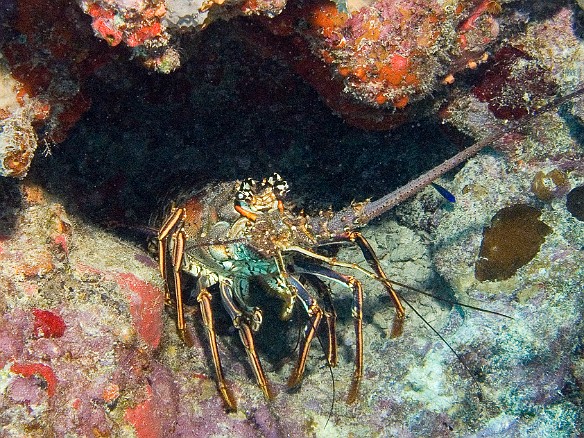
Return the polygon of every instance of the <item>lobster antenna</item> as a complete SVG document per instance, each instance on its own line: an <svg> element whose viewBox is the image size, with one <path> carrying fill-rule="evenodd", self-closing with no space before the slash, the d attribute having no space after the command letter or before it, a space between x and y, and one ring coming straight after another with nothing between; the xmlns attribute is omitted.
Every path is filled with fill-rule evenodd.
<svg viewBox="0 0 584 438"><path fill-rule="evenodd" d="M431 297L439 301L471 309L498 316L504 317L510 319L515 319L508 315L498 312L479 307L453 300L442 297L430 292L426 291L392 280L387 279L387 282L392 285L398 286L426 296Z"/></svg>
<svg viewBox="0 0 584 438"><path fill-rule="evenodd" d="M564 96L559 97L532 112L517 123L511 124L499 130L493 134L477 142L463 150L441 164L403 186L375 201L365 204L360 212L356 213L353 225L362 226L418 193L438 178L475 155L487 146L509 133L517 130L525 126L541 115L555 109L559 106L568 101L577 98L584 93L584 87L577 90ZM348 213L343 210L342 214Z"/></svg>
<svg viewBox="0 0 584 438"><path fill-rule="evenodd" d="M458 361L460 363L471 378L472 381L475 385L478 391L479 397L481 396L482 390L477 380L475 375L466 362L462 357L438 331L413 307L412 304L401 296L400 295L400 299L422 320L426 327L428 327L447 347L454 355Z"/></svg>
<svg viewBox="0 0 584 438"><path fill-rule="evenodd" d="M331 404L325 425L324 425L323 429L326 429L327 425L328 425L334 411L335 402L336 398L336 391L334 374L332 366L327 361L326 365L328 368L330 374L332 386L332 397ZM317 338L322 349L326 351L325 345L322 339L321 334L317 333Z"/></svg>

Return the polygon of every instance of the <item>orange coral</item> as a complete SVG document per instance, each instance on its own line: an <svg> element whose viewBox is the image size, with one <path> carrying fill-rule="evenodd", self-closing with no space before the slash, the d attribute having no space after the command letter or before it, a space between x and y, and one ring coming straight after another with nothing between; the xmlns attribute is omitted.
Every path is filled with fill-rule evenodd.
<svg viewBox="0 0 584 438"><path fill-rule="evenodd" d="M106 403L110 403L114 401L119 397L120 393L120 389L118 385L114 383L108 383L104 388L102 392L102 398Z"/></svg>
<svg viewBox="0 0 584 438"><path fill-rule="evenodd" d="M128 37L127 42L128 46L133 47L140 45L149 39L153 38L157 36L161 33L162 28L160 22L154 22L153 24L145 26L139 29L133 33Z"/></svg>

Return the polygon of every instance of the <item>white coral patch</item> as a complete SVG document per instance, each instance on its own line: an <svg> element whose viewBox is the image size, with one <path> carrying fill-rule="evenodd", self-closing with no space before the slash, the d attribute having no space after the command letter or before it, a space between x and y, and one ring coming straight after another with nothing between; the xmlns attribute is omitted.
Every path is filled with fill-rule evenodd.
<svg viewBox="0 0 584 438"><path fill-rule="evenodd" d="M412 367L404 378L405 390L403 396L412 400L418 401L422 403L429 409L435 412L443 412L451 408L455 400L452 390L452 386L445 379L445 370L440 352L432 351L426 356L422 365L418 367Z"/></svg>

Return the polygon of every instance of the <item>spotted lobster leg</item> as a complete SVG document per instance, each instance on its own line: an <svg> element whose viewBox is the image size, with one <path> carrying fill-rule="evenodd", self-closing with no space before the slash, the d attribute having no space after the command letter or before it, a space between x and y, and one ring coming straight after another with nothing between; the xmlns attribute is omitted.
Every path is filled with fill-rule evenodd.
<svg viewBox="0 0 584 438"><path fill-rule="evenodd" d="M235 302L230 282L224 280L219 282L219 287L223 305L232 319L233 325L238 329L241 340L245 348L257 382L259 386L268 400L272 399L272 392L259 358L255 349L255 345L253 337L253 331L257 330L261 324L261 312L258 308L253 314L247 314L241 311Z"/></svg>

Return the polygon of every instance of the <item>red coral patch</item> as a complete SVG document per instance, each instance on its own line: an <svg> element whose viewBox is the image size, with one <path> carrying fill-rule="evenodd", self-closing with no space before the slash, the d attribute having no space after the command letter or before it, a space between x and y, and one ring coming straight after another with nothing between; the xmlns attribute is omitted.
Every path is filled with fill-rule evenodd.
<svg viewBox="0 0 584 438"><path fill-rule="evenodd" d="M116 280L120 286L131 291L130 298L130 313L137 332L142 339L149 345L155 348L158 346L162 331L162 322L163 294L158 288L138 278L134 275L130 273L121 273L116 275Z"/></svg>
<svg viewBox="0 0 584 438"><path fill-rule="evenodd" d="M66 326L66 325L62 317L50 311L38 309L33 309L32 312L34 316L34 322L33 335L38 338L42 337L49 338L57 338L63 336Z"/></svg>
<svg viewBox="0 0 584 438"><path fill-rule="evenodd" d="M161 423L159 420L159 415L152 397L152 388L148 384L147 389L148 398L146 400L132 408L126 410L124 418L128 422L135 428L137 437L140 438L158 438L162 436Z"/></svg>
<svg viewBox="0 0 584 438"><path fill-rule="evenodd" d="M16 363L11 366L10 370L14 373L19 374L25 377L30 377L34 375L37 375L41 377L46 381L47 385L47 392L49 397L52 397L55 393L57 383L57 379L51 367L47 365L40 363L30 363L26 364Z"/></svg>

